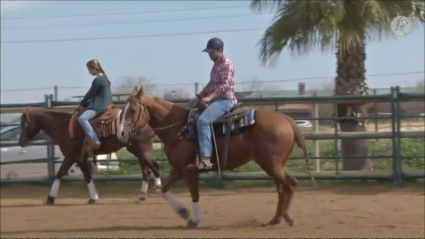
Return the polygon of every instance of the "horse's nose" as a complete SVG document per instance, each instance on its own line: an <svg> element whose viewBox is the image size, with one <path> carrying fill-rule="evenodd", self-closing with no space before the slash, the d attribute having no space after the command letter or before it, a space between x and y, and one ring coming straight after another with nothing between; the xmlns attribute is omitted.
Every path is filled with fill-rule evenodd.
<svg viewBox="0 0 425 239"><path fill-rule="evenodd" d="M121 137L124 137L125 136L125 132L121 132Z"/></svg>

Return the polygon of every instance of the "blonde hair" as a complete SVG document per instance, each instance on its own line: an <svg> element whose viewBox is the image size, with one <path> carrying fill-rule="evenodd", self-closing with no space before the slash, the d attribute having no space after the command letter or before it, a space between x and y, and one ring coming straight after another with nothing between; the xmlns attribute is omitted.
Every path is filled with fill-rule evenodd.
<svg viewBox="0 0 425 239"><path fill-rule="evenodd" d="M87 67L91 69L95 69L102 73L106 78L109 86L111 85L111 82L106 74L99 61L95 59L91 59L93 60L88 61L86 65Z"/></svg>

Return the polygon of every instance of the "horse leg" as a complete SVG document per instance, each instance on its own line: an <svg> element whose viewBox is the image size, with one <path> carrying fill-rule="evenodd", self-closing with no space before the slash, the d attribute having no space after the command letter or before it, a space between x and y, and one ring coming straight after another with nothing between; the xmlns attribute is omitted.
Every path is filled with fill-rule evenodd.
<svg viewBox="0 0 425 239"><path fill-rule="evenodd" d="M56 196L57 197L60 185L60 182L63 176L67 174L67 172L71 166L72 166L73 162L69 157L65 157L55 177L55 179L52 185L51 190L47 198L46 203L46 204L51 205L53 205L55 201Z"/></svg>
<svg viewBox="0 0 425 239"><path fill-rule="evenodd" d="M86 158L82 161L77 162L78 165L84 176L86 182L88 186L89 194L90 197L88 201L88 204L92 204L94 203L99 199L98 194L95 188L95 186L93 182L88 160L87 161L87 157L84 157Z"/></svg>
<svg viewBox="0 0 425 239"><path fill-rule="evenodd" d="M292 187L296 187L297 183L295 178L293 178L284 171L285 176L288 183L286 184L282 184L282 188L285 192L284 204L283 205L282 216L289 226L293 226L294 222L294 221L288 214L288 210L294 194L293 188Z"/></svg>
<svg viewBox="0 0 425 239"><path fill-rule="evenodd" d="M275 215L272 219L267 225L275 225L280 223L282 216L283 218L283 213L285 197L286 188L285 185L289 187L289 185L286 181L285 171L283 170L282 166L278 165L260 165L260 166L265 172L271 176L276 186L276 188L278 195L278 201L276 210Z"/></svg>
<svg viewBox="0 0 425 239"><path fill-rule="evenodd" d="M185 220L189 220L189 218L190 218L188 209L185 208L182 203L175 199L169 191L170 186L176 182L182 179L183 175L182 171L173 167L171 171L165 180L163 185L161 189L161 195L171 206L176 214L180 217Z"/></svg>
<svg viewBox="0 0 425 239"><path fill-rule="evenodd" d="M137 201L139 202L142 201L146 200L146 196L148 188L149 182L149 177L151 173L151 172L143 162L139 159L139 164L141 168L143 180L142 181L141 189L140 190Z"/></svg>
<svg viewBox="0 0 425 239"><path fill-rule="evenodd" d="M195 226L196 228L199 223L201 219L201 211L199 201L200 196L199 195L199 173L197 169L194 170L189 168L185 170L185 174L186 182L189 188L191 196L192 202L192 219L190 219L187 223L187 227L194 228Z"/></svg>
<svg viewBox="0 0 425 239"><path fill-rule="evenodd" d="M127 150L138 158L138 161L141 168L143 178L142 183L141 189L137 200L140 201L144 201L146 198L150 173L153 172L153 170L149 171L147 167L146 162L156 162L152 160L150 156L150 152L145 151L141 147L136 144L132 144L131 146L126 146ZM161 181L160 176L158 172L159 170L159 166L157 166L156 175L154 171L154 173L155 179L155 186L157 189L157 192L161 186Z"/></svg>

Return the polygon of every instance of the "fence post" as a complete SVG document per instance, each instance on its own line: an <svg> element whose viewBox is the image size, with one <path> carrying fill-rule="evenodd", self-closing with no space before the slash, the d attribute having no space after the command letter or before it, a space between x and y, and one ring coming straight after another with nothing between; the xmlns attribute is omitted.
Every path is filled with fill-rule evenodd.
<svg viewBox="0 0 425 239"><path fill-rule="evenodd" d="M339 160L340 162L339 151L340 143L338 131L339 121L338 119L334 119L334 137L335 135L334 142L334 146L335 150L334 153L335 161L334 159L335 165L335 172L337 177L339 177ZM334 99L333 101L333 110L334 114L332 114L336 117L338 117L337 103Z"/></svg>
<svg viewBox="0 0 425 239"><path fill-rule="evenodd" d="M378 115L378 103L374 103L375 113L374 111L374 116L377 117ZM378 120L376 117L374 121L375 128L375 132L378 132L379 131L378 126ZM373 95L376 96L377 94L377 89L373 89ZM376 142L380 141L378 140L380 139L375 139Z"/></svg>
<svg viewBox="0 0 425 239"><path fill-rule="evenodd" d="M391 117L391 123L392 143L392 161L393 179L394 185L398 185L398 173L396 169L396 156L397 152L396 145L397 145L396 138L396 117L395 98L396 98L395 93L394 87L391 87L391 96L390 100L391 112L392 112Z"/></svg>
<svg viewBox="0 0 425 239"><path fill-rule="evenodd" d="M48 184L52 184L54 180L55 174L55 166L54 143L52 142L48 142L47 147L47 154L48 162L47 164L48 178L47 180ZM45 95L45 100L46 108L51 109L52 107L53 95Z"/></svg>
<svg viewBox="0 0 425 239"><path fill-rule="evenodd" d="M320 158L320 153L319 140L313 140L313 157L317 158L316 159L316 172L320 172L321 168L320 161L319 156ZM319 131L319 105L318 103L314 103L313 108L313 118L315 118L315 120L313 122L313 131L314 133L318 133ZM316 97L318 92L314 91L313 94L314 97Z"/></svg>
<svg viewBox="0 0 425 239"><path fill-rule="evenodd" d="M54 87L54 101L58 101L58 87L56 84Z"/></svg>
<svg viewBox="0 0 425 239"><path fill-rule="evenodd" d="M400 109L401 109L399 96L400 92L400 88L398 85L395 90L396 95L396 99L395 104L396 111L394 114L396 118L396 136L397 140L396 149L396 167L398 174L398 185L396 186L402 187L403 185L403 176L404 178L402 167L402 162L403 158L401 150L401 139L402 141L401 132L401 121L402 117L400 117Z"/></svg>
<svg viewBox="0 0 425 239"><path fill-rule="evenodd" d="M196 82L194 84L194 90L195 92L194 93L195 95L199 93L198 87L199 89L199 84L200 83Z"/></svg>

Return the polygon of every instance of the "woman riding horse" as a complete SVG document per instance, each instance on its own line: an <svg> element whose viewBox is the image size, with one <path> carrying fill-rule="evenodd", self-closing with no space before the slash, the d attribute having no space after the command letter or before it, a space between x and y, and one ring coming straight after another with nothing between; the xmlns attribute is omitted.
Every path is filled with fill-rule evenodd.
<svg viewBox="0 0 425 239"><path fill-rule="evenodd" d="M93 128L89 122L89 120L97 116L108 108L113 103L111 89L110 87L111 83L101 65L98 60L94 59L89 61L88 61L86 65L89 73L94 76L96 76L93 81L91 87L82 100L79 107L79 111L86 107L86 109L82 115L77 119L83 129L86 135L90 140L88 140L89 144L90 150L94 151L100 149L101 143L96 133Z"/></svg>

